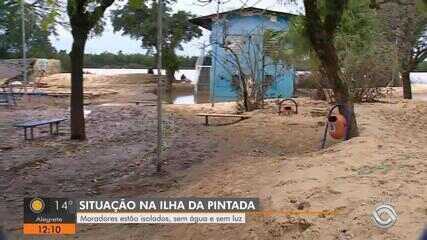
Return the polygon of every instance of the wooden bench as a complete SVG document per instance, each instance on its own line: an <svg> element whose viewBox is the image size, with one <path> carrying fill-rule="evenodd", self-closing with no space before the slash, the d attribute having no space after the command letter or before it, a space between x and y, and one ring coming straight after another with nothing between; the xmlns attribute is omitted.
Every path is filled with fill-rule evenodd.
<svg viewBox="0 0 427 240"><path fill-rule="evenodd" d="M0 86L0 105L7 106L10 108L13 106L16 106L16 97L14 93L11 89L12 88L6 89L8 88L4 86Z"/></svg>
<svg viewBox="0 0 427 240"><path fill-rule="evenodd" d="M34 137L33 132L33 128L40 126L49 124L50 130L50 134L53 135L59 135L59 124L68 119L62 118L55 118L57 119L39 120L32 121L16 124L15 123L14 127L19 128L24 128L24 134L25 140L32 140ZM30 138L27 137L27 128L30 128ZM56 131L54 134L53 127L54 123L56 127Z"/></svg>
<svg viewBox="0 0 427 240"><path fill-rule="evenodd" d="M233 118L240 118L241 120L250 118L251 117L246 115L230 114L225 114L207 113L198 113L200 114L196 114L196 116L205 117L205 124L207 127L209 122L208 119L210 117L216 117Z"/></svg>
<svg viewBox="0 0 427 240"><path fill-rule="evenodd" d="M149 103L154 103L154 105L157 101L157 99L143 99L141 100L131 101L131 103L135 103L136 105L140 104Z"/></svg>

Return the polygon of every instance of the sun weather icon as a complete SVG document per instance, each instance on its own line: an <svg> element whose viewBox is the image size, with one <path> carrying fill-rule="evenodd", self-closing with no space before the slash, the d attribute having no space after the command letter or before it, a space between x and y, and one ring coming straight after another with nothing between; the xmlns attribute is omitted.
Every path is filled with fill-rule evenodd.
<svg viewBox="0 0 427 240"><path fill-rule="evenodd" d="M43 200L39 198L35 198L31 200L30 204L30 208L32 212L37 214L38 213L44 212L43 211L45 207L45 204Z"/></svg>

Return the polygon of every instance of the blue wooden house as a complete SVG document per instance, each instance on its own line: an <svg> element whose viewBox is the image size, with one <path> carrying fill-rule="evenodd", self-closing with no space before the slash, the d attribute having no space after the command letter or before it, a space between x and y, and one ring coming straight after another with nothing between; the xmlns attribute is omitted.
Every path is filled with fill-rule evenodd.
<svg viewBox="0 0 427 240"><path fill-rule="evenodd" d="M288 24L290 19L293 15L289 13L268 10L252 7L248 7L210 15L198 17L191 20L191 22L211 31L210 39L211 55L210 67L203 64L204 60L200 58L196 65L197 73L196 95L204 90L208 92L210 101L215 102L235 100L238 96L234 86L235 86L239 73L244 72L246 77L254 81L270 82L265 91L265 98L284 97L292 97L294 89L295 73L293 67L274 57L276 51L279 46L272 41L271 38L266 38L266 32L275 33L283 32L288 30Z"/></svg>

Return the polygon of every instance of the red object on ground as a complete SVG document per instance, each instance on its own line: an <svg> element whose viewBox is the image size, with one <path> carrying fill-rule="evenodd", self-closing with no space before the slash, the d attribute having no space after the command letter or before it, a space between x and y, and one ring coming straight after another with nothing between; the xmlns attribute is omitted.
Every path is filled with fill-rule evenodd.
<svg viewBox="0 0 427 240"><path fill-rule="evenodd" d="M328 117L328 124L330 136L335 139L341 139L345 137L345 133L347 124L347 122L344 116L340 114L338 114Z"/></svg>

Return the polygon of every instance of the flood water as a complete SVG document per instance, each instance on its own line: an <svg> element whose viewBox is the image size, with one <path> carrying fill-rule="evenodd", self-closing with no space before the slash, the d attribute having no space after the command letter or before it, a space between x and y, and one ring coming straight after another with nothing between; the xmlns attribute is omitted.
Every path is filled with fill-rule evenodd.
<svg viewBox="0 0 427 240"><path fill-rule="evenodd" d="M412 73L410 74L411 82L414 83L423 84L427 84L427 72L414 72L416 73Z"/></svg>
<svg viewBox="0 0 427 240"><path fill-rule="evenodd" d="M172 104L190 104L203 103L207 103L209 102L209 98L208 93L202 94L199 93L197 97L194 94L193 89L188 89L182 90L177 91L176 90L171 92L170 96L164 95L164 101L168 102Z"/></svg>
<svg viewBox="0 0 427 240"><path fill-rule="evenodd" d="M191 95L187 95L175 96L172 102L174 104L194 104L195 102L195 98L193 94Z"/></svg>
<svg viewBox="0 0 427 240"><path fill-rule="evenodd" d="M208 96L198 96L198 99L196 99L192 90L186 91L179 90L181 91L173 91L170 96L165 97L165 100L173 104L187 104L204 103L208 102ZM93 74L104 75L132 74L147 73L149 69L104 69L84 68L84 72L88 72ZM196 69L183 69L175 72L175 78L180 79L183 73L187 79L191 80L192 84L197 83L195 78L196 74ZM412 83L423 84L427 84L427 72L417 72L410 75ZM427 94L420 94L414 93L414 99L423 100L427 101ZM165 74L165 70L162 70L162 74ZM157 70L154 70L154 73L157 73Z"/></svg>
<svg viewBox="0 0 427 240"><path fill-rule="evenodd" d="M148 73L148 69L111 69L91 68L84 68L83 71L89 73L99 75L111 75L130 74L135 74ZM191 80L194 85L195 81L196 69L182 69L177 71L176 70L175 75L174 75L176 79L181 79L182 74L184 74L185 75L187 79ZM162 75L166 74L166 70L162 70ZM154 74L157 74L157 70L155 68L154 70Z"/></svg>
<svg viewBox="0 0 427 240"><path fill-rule="evenodd" d="M170 96L164 96L163 99L167 102L174 104L194 104L196 103L194 94L192 90L185 91L179 90L181 91L173 91ZM135 74L148 73L148 69L109 69L87 68L83 68L84 72L87 72L92 74L103 75L109 75L130 74ZM191 80L192 84L195 84L195 80L196 70L194 69L183 69L175 72L175 79L181 79L181 76L184 74L187 79ZM166 74L166 70L162 70L162 75ZM157 74L157 69L153 69L154 73Z"/></svg>

